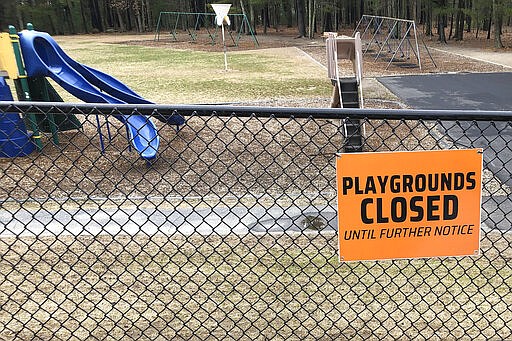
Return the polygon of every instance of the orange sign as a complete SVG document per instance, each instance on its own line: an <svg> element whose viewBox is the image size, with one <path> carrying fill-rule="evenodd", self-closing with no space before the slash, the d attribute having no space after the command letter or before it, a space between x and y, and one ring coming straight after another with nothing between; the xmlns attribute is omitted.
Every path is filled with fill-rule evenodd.
<svg viewBox="0 0 512 341"><path fill-rule="evenodd" d="M337 175L339 244L340 260L344 261L477 255L479 251L482 162L482 149L477 149L456 150L367 153L351 153L338 156L336 166Z"/></svg>

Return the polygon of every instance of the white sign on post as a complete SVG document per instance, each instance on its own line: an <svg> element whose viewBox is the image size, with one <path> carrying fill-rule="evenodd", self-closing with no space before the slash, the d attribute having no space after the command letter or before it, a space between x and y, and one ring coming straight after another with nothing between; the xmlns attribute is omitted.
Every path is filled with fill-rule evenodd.
<svg viewBox="0 0 512 341"><path fill-rule="evenodd" d="M228 25L230 25L230 21L228 15L229 10L231 6L231 4L212 4L211 6L215 12L216 16L215 20L217 25L221 26L224 54L225 71L229 70L228 69L227 62L227 51L225 41L224 26L224 22Z"/></svg>

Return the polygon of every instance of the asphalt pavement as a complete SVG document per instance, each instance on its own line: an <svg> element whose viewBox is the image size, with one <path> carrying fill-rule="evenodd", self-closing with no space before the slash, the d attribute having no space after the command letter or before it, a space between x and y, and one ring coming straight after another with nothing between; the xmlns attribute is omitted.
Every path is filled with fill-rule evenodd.
<svg viewBox="0 0 512 341"><path fill-rule="evenodd" d="M379 81L398 97L408 106L416 109L512 111L512 72L501 72L497 73L467 73L445 74L413 75L385 77L378 78ZM512 189L512 151L509 144L512 139L512 128L508 122L442 122L437 127L438 131L460 147L484 149L484 167L488 169L505 185ZM511 230L511 221L506 217L512 214L512 195L493 195L482 198L482 220L487 227L507 230ZM446 52L498 65L512 69L512 54L507 53L447 48Z"/></svg>
<svg viewBox="0 0 512 341"><path fill-rule="evenodd" d="M417 109L475 110L512 110L512 98L511 94L512 72L503 72L499 73L468 73L413 75L382 77L377 79L408 106Z"/></svg>

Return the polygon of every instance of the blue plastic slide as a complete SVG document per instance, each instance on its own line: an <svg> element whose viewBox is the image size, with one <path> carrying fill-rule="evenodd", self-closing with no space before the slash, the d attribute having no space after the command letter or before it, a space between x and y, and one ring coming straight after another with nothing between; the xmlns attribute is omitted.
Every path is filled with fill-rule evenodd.
<svg viewBox="0 0 512 341"><path fill-rule="evenodd" d="M70 58L59 46L51 36L44 32L25 30L19 34L22 52L28 77L50 77L67 91L76 97L86 102L93 103L105 103L120 104L124 103L135 104L152 104L138 95L125 85L109 75L79 63ZM116 115L114 116L126 125L131 142L142 158L149 160L155 158L159 145L159 138L156 127L148 117L140 115ZM180 125L184 123L184 117L177 115L173 115L165 117L160 115L159 119L169 124Z"/></svg>

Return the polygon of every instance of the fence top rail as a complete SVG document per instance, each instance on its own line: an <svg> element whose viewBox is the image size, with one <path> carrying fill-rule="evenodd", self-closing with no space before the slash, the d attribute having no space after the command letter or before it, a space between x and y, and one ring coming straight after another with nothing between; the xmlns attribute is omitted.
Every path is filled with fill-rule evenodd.
<svg viewBox="0 0 512 341"><path fill-rule="evenodd" d="M343 118L366 119L426 120L480 121L512 121L512 111L449 110L386 109L330 108L269 107L225 105L209 105L165 104L161 105L155 104L120 104L86 103L42 102L14 101L0 101L0 112L29 112L59 114L69 113L91 115L91 114L112 115L124 114L129 115L133 113L147 115L158 114L180 114L186 116L218 116L290 118L345 119Z"/></svg>

